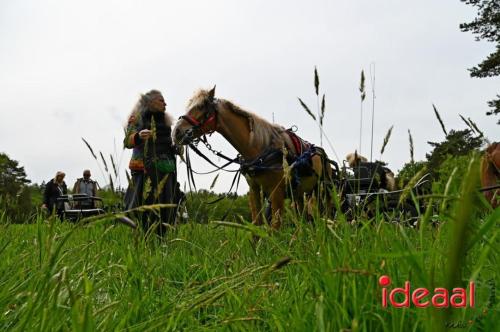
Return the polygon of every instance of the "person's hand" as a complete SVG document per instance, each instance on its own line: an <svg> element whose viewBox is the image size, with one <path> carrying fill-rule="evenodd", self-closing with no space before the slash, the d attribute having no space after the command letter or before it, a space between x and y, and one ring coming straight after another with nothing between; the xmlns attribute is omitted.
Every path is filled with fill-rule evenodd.
<svg viewBox="0 0 500 332"><path fill-rule="evenodd" d="M144 140L148 139L150 138L152 134L151 130L145 129L144 129L139 132L139 137Z"/></svg>

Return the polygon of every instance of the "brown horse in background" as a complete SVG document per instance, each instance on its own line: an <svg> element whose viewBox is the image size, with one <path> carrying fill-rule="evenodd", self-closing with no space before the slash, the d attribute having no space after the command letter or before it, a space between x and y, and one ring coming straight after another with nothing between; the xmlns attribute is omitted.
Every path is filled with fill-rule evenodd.
<svg viewBox="0 0 500 332"><path fill-rule="evenodd" d="M489 187L494 186L500 184L500 142L494 142L487 147L481 161L481 181L482 187ZM486 198L493 208L500 206L500 189L495 189L483 192Z"/></svg>
<svg viewBox="0 0 500 332"><path fill-rule="evenodd" d="M301 200L306 196L319 198L321 193L329 190L319 191L319 183L332 178L332 169L324 150L306 142L290 131L280 126L269 122L252 113L245 110L225 99L214 98L215 92L215 87L211 90L200 90L189 100L186 114L180 117L172 132L173 138L176 144L186 145L203 136L215 132L220 133L240 154L240 170L247 180L249 187L249 202L251 210L253 223L259 225L263 223L262 203L265 196L271 200L272 216L272 226L275 230L280 227L284 204L284 200L289 186L286 180L286 170L294 170L294 165L287 167L284 161L307 159L300 156L308 155L306 167L303 162L295 168L303 172L292 193L297 202L299 209L304 206ZM287 159L291 156L296 159Z"/></svg>

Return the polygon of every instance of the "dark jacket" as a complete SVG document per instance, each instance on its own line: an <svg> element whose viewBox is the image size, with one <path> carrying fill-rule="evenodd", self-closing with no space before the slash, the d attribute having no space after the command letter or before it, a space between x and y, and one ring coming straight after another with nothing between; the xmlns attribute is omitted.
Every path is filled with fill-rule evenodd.
<svg viewBox="0 0 500 332"><path fill-rule="evenodd" d="M172 146L171 133L171 128L172 123L168 114L163 112L154 112L146 111L142 113L137 112L131 115L128 120L128 124L125 132L124 147L133 149L132 156L129 165L130 170L135 171L143 171L144 167L145 155L149 151L150 158L154 153L159 153L163 155L168 155L166 159L175 159L174 153L176 152L174 147ZM140 138L139 132L144 129L148 129L156 132L156 139L153 138L148 140L150 146L154 140L154 146L146 147L145 141ZM155 122L154 127L152 124L153 117Z"/></svg>
<svg viewBox="0 0 500 332"><path fill-rule="evenodd" d="M47 207L50 211L52 211L56 205L57 199L59 197L62 195L66 195L67 193L67 187L64 181L61 185L59 185L52 179L46 184L44 193L43 202Z"/></svg>

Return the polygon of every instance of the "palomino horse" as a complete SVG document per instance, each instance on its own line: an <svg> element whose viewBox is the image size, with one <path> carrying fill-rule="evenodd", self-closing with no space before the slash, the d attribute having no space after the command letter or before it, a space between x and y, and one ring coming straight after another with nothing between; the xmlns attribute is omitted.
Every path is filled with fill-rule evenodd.
<svg viewBox="0 0 500 332"><path fill-rule="evenodd" d="M302 140L292 132L278 125L272 124L256 115L243 109L227 100L215 98L215 87L211 90L198 90L188 103L186 114L180 117L173 131L173 137L176 144L186 145L206 134L218 132L240 153L240 169L249 184L249 201L253 222L258 225L262 224L262 200L261 191L271 201L272 217L272 226L275 230L280 227L285 198L288 188L292 187L293 198L298 199L299 207L302 207L300 200L306 195L319 198L323 193L320 189L319 183L326 183L332 179L332 169L324 150ZM294 185L288 185L285 179L284 160L291 164L292 173L296 174Z"/></svg>
<svg viewBox="0 0 500 332"><path fill-rule="evenodd" d="M482 187L487 187L494 186L500 184L500 142L495 142L488 146L481 161L481 181ZM486 198L493 208L500 206L500 192L499 188L494 190L490 190L483 192Z"/></svg>
<svg viewBox="0 0 500 332"><path fill-rule="evenodd" d="M389 168L385 167L385 163L376 160L373 164L378 166L377 169L379 169L385 179L380 179L381 187L389 191L394 191L397 189L394 174ZM368 163L368 159L365 157L357 154L357 150L353 153L349 153L346 157L346 160L351 168L354 169L360 165Z"/></svg>

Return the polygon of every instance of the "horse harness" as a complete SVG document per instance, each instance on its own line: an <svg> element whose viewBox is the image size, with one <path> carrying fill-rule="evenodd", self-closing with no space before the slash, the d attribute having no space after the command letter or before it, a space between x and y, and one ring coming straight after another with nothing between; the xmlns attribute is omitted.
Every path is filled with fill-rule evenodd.
<svg viewBox="0 0 500 332"><path fill-rule="evenodd" d="M328 163L332 164L338 172L338 167L336 162L328 159L326 153L322 148L315 145L304 140L294 133L293 128L284 130L291 140L295 152L288 151L285 159L292 169L291 185L294 190L301 183L301 178L316 175L325 183L331 184L333 179L325 172L321 175L317 174L312 165L312 158L316 155L320 156L325 170ZM274 147L269 147L262 152L257 158L247 161L242 158L239 159L241 173L245 175L256 176L261 172L273 170L279 171L283 170L284 150Z"/></svg>
<svg viewBox="0 0 500 332"><path fill-rule="evenodd" d="M202 135L211 134L215 131L217 124L217 114L216 105L217 101L213 101L215 102L210 103L208 110L204 113L204 117L200 120L197 119L190 114L186 114L179 117L179 119L183 119L193 126L185 132L189 139L193 136L193 131L197 130L201 131Z"/></svg>
<svg viewBox="0 0 500 332"><path fill-rule="evenodd" d="M209 106L202 119L198 120L190 114L180 116L179 119L183 119L193 126L186 131L185 135L190 140L193 136L193 131L200 130L202 136L195 142L189 143L189 147L197 154L216 168L204 174L212 173L221 170L232 172L236 172L231 185L230 192L237 181L238 188L240 174L252 176L255 176L262 172L275 170L279 171L283 170L283 150L276 147L268 147L257 157L251 160L246 160L240 155L233 159L226 156L220 152L213 150L207 140L206 135L210 135L215 131L217 124L217 100L214 100ZM325 170L326 163L332 164L338 173L338 165L335 161L328 159L324 149L316 146L304 140L294 133L293 127L285 130L292 143L295 153L288 152L286 158L287 163L292 166L293 171L292 178L292 187L295 188L300 182L301 177L314 175L315 171L312 167L312 157L315 155L320 155ZM228 161L224 165L219 166L214 163L195 146L201 141L212 153ZM188 178L192 181L195 188L193 173L197 173L192 170L191 163L188 156L187 164L188 168ZM232 163L240 164L239 169L231 171L224 169ZM321 177L323 181L330 182L332 181L326 173Z"/></svg>

